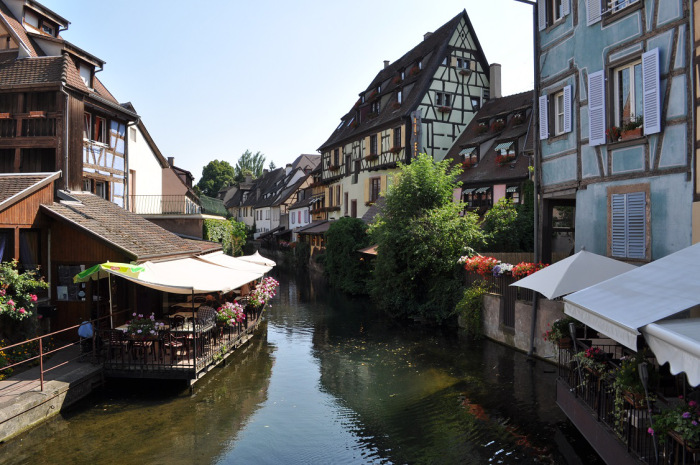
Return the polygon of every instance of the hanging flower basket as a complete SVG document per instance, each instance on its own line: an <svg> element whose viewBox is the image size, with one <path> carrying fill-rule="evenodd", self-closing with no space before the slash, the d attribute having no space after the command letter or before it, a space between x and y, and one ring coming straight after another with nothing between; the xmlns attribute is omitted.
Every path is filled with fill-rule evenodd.
<svg viewBox="0 0 700 465"><path fill-rule="evenodd" d="M389 149L389 152L396 154L400 153L403 148L404 147L399 146L397 147L393 147Z"/></svg>
<svg viewBox="0 0 700 465"><path fill-rule="evenodd" d="M445 106L442 106L438 107L437 111L441 113L449 113L452 111L452 107Z"/></svg>
<svg viewBox="0 0 700 465"><path fill-rule="evenodd" d="M365 156L365 160L369 161L373 161L378 159L378 154L374 153L372 153Z"/></svg>

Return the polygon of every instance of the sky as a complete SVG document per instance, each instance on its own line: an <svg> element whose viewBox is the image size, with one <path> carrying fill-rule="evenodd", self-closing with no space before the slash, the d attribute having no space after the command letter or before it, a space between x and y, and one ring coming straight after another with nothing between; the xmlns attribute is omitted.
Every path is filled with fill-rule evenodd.
<svg viewBox="0 0 700 465"><path fill-rule="evenodd" d="M423 35L436 29L466 9L488 61L502 64L502 94L508 95L533 89L532 7L514 0L479 0L399 1L357 0L350 2L307 0L202 0L195 2L180 0L121 0L117 3L91 0L39 0L44 5L71 22L68 30L61 33L64 39L107 62L97 75L119 102L131 102L165 157L174 157L177 166L191 171L198 181L203 167L212 160L225 160L234 165L244 151L261 152L279 168L303 153L315 154L383 66L383 60L395 61L423 40Z"/></svg>

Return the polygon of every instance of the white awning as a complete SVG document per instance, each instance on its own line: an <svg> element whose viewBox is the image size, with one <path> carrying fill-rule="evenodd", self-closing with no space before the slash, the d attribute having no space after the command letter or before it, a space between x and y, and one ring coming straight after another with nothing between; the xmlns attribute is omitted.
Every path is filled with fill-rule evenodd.
<svg viewBox="0 0 700 465"><path fill-rule="evenodd" d="M254 254L245 256L238 257L238 259L266 266L270 266L272 267L277 266L275 262L267 258L260 255L257 250Z"/></svg>
<svg viewBox="0 0 700 465"><path fill-rule="evenodd" d="M491 188L490 185L489 187L483 187L477 188L475 192L476 194L480 194L488 192Z"/></svg>
<svg viewBox="0 0 700 465"><path fill-rule="evenodd" d="M637 338L640 328L677 314L700 304L700 279L695 271L700 260L700 243L572 294L565 298L565 313L615 340L633 350L637 351Z"/></svg>
<svg viewBox="0 0 700 465"><path fill-rule="evenodd" d="M235 270L242 271L247 271L261 273L268 273L272 268L272 266L268 266L255 263L248 261L242 260L239 258L224 254L221 250L218 252L197 256L196 258L203 261Z"/></svg>
<svg viewBox="0 0 700 465"><path fill-rule="evenodd" d="M668 320L650 324L642 328L642 332L646 341L660 364L669 363L671 373L675 375L681 372L685 372L691 386L700 386L700 318L692 318L690 319Z"/></svg>
<svg viewBox="0 0 700 465"><path fill-rule="evenodd" d="M141 265L146 269L136 277L122 277L138 284L165 292L180 294L216 292L220 291L225 293L242 286L263 276L262 272L245 271L235 270L192 258L181 259L161 262L146 262Z"/></svg>
<svg viewBox="0 0 700 465"><path fill-rule="evenodd" d="M458 153L460 154L458 155L469 156L475 151L476 147L468 147L463 149Z"/></svg>
<svg viewBox="0 0 700 465"><path fill-rule="evenodd" d="M476 190L476 188L468 188L463 190L463 194L470 194Z"/></svg>
<svg viewBox="0 0 700 465"><path fill-rule="evenodd" d="M506 188L506 193L514 193L518 192L519 187L517 186L511 186Z"/></svg>

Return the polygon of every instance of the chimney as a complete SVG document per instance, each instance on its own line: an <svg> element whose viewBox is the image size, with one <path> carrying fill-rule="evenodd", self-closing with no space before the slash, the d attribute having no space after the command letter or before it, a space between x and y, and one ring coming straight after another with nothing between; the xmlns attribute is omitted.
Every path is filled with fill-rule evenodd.
<svg viewBox="0 0 700 465"><path fill-rule="evenodd" d="M174 157L168 157L167 160L170 167L174 166Z"/></svg>
<svg viewBox="0 0 700 465"><path fill-rule="evenodd" d="M501 65L497 63L490 64L490 75L489 82L490 98L502 98L501 89Z"/></svg>
<svg viewBox="0 0 700 465"><path fill-rule="evenodd" d="M427 40L432 34L432 32L426 32L424 35L424 40Z"/></svg>
<svg viewBox="0 0 700 465"><path fill-rule="evenodd" d="M263 171L263 176L268 174L269 173L269 169L268 168L264 168Z"/></svg>
<svg viewBox="0 0 700 465"><path fill-rule="evenodd" d="M292 164L288 163L285 168L285 175L288 176L292 170Z"/></svg>
<svg viewBox="0 0 700 465"><path fill-rule="evenodd" d="M248 183L252 183L252 174L246 174L245 177L245 182Z"/></svg>
<svg viewBox="0 0 700 465"><path fill-rule="evenodd" d="M385 60L383 61L384 65L384 69L388 68L390 64L390 60Z"/></svg>

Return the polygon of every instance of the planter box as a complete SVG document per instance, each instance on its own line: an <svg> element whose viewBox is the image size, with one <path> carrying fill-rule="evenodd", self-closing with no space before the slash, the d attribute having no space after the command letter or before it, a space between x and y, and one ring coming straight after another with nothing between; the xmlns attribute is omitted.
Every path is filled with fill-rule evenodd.
<svg viewBox="0 0 700 465"><path fill-rule="evenodd" d="M29 117L32 118L45 118L46 116L46 115L45 111L30 111L29 113Z"/></svg>
<svg viewBox="0 0 700 465"><path fill-rule="evenodd" d="M4 113L0 113L0 119L10 119L10 113L8 112L2 112Z"/></svg>
<svg viewBox="0 0 700 465"><path fill-rule="evenodd" d="M626 140L640 138L642 137L642 128L641 127L631 130L627 130L621 131L621 137L620 135L621 140Z"/></svg>

